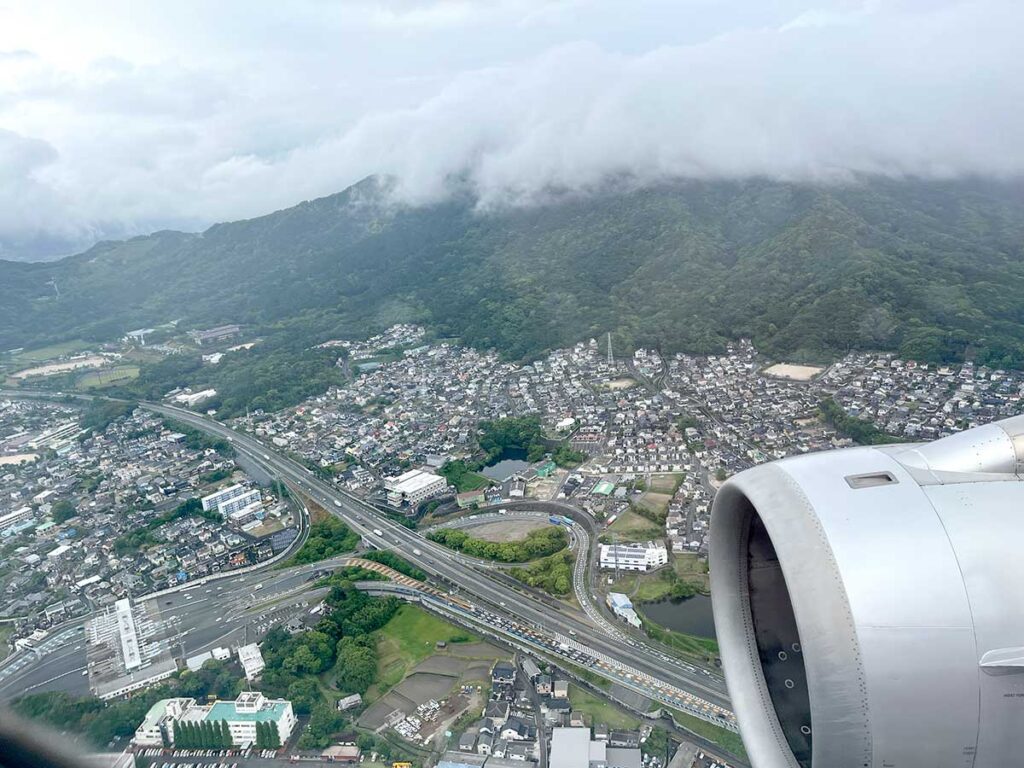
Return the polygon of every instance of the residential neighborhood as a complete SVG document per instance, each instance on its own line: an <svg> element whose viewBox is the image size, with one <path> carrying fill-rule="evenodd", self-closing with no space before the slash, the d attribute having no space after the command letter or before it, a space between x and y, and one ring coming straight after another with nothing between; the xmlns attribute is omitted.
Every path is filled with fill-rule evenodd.
<svg viewBox="0 0 1024 768"><path fill-rule="evenodd" d="M138 596L265 561L288 548L297 533L294 509L277 496L274 486L262 487L236 464L228 447L205 444L195 436L182 433L151 413L138 409L92 433L80 427L81 406L19 400L0 400L0 546L4 556L0 576L0 618L14 619L13 641L90 611L112 606L119 599ZM198 501L224 486L247 502L242 509L211 507Z"/></svg>

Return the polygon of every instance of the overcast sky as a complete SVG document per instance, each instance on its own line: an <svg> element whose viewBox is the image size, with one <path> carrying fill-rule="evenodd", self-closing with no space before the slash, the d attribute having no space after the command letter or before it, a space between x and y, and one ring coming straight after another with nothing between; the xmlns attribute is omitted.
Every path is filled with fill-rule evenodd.
<svg viewBox="0 0 1024 768"><path fill-rule="evenodd" d="M777 0L441 0L343 1L166 0L112 2L0 0L0 252L19 257L84 248L96 240L172 227L195 230L217 221L253 216L337 191L373 172L398 176L398 195L412 203L440 198L456 178L472 185L484 206L529 203L550 187L591 188L609 175L629 174L642 181L672 176L731 178L753 175L834 183L864 173L934 177L1019 175L1024 169L1024 4L1018 0Z"/></svg>

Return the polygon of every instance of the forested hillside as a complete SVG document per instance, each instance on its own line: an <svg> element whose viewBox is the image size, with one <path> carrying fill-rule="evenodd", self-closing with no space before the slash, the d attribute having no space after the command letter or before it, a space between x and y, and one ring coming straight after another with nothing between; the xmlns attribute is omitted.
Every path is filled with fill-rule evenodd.
<svg viewBox="0 0 1024 768"><path fill-rule="evenodd" d="M771 182L687 182L566 199L548 206L479 213L467 199L416 208L391 206L373 179L344 192L253 220L215 226L201 234L163 232L121 243L104 243L81 255L43 264L0 262L0 347L24 346L71 338L103 340L137 327L181 319L182 328L238 321L272 337L277 345L303 347L338 334L356 334L399 321L421 321L437 332L520 359L611 330L620 349L643 345L666 351L713 352L731 338L750 335L765 351L797 360L826 358L854 348L887 348L927 360L955 360L966 354L1000 365L1024 366L1024 191L1018 186L976 182L873 181L844 187L810 187Z"/></svg>

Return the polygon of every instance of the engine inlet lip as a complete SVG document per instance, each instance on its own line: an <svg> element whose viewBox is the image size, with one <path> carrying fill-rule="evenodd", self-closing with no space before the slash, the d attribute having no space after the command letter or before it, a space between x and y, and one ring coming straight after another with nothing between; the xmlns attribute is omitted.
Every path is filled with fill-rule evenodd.
<svg viewBox="0 0 1024 768"><path fill-rule="evenodd" d="M827 766L871 764L871 734L864 671L852 613L835 559L814 509L796 481L779 465L763 465L733 476L718 492L712 509L710 559L711 588L716 628L728 688L747 751L755 768L799 768L774 709L763 672L752 619L747 572L748 539L754 514L761 518L778 555L797 624L807 677L814 732L812 765Z"/></svg>

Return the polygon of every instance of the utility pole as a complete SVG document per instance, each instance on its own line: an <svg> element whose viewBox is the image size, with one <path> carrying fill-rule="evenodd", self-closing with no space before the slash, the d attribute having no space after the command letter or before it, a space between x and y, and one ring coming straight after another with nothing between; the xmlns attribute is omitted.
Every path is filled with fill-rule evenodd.
<svg viewBox="0 0 1024 768"><path fill-rule="evenodd" d="M620 575L618 555L617 533L612 532L612 541L614 565L615 565L616 582L618 582Z"/></svg>

